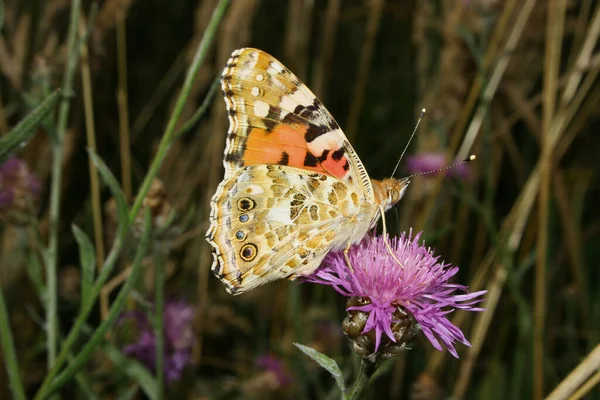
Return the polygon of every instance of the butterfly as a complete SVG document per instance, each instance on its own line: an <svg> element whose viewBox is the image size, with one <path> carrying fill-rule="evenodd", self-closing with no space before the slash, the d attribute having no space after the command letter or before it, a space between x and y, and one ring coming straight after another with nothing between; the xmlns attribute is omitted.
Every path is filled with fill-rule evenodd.
<svg viewBox="0 0 600 400"><path fill-rule="evenodd" d="M211 200L210 225L206 237L213 248L213 272L225 285L230 294L239 294L271 281L283 278L293 279L313 273L329 251L348 250L352 244L359 243L385 212L400 200L409 184L409 178L376 180L370 179L361 161L337 123L320 101L299 79L274 57L258 49L242 48L233 52L222 74L221 83L230 125L227 135L224 157L224 177Z"/></svg>

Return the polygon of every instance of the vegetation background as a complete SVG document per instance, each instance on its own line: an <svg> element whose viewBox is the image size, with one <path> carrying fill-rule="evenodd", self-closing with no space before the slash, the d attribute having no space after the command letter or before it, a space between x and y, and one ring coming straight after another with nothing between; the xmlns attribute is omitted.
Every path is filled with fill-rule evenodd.
<svg viewBox="0 0 600 400"><path fill-rule="evenodd" d="M293 346L294 341L308 345L336 359L349 381L357 364L339 327L345 315L343 300L332 291L283 280L233 298L210 272L211 254L203 236L208 226L209 200L222 177L222 158L228 124L224 103L214 84L232 51L244 45L263 49L279 59L314 91L341 125L373 178L388 177L407 141L422 107L429 110L408 153L418 159L429 153L443 154L447 162L477 154L467 179L436 176L414 178L402 203L387 214L391 232L424 231L424 239L446 261L462 268L458 280L473 291L487 289L486 311L475 315L458 312L452 317L474 346L459 348L460 360L433 349L422 337L402 356L382 364L364 393L364 398L471 399L544 398L565 379L572 387L550 398L599 398L600 338L600 187L598 183L600 140L600 51L600 3L592 0L233 0L225 10L217 30L211 30L212 12L223 0L106 0L98 2L71 0L4 0L0 50L0 132L8 132L47 96L62 86L60 108L41 124L35 136L16 153L39 182L39 188L18 192L28 201L3 206L0 245L1 286L8 313L2 313L3 361L0 366L0 398L19 397L18 381L27 397L47 395L54 375L64 378L56 393L63 398L162 398L208 399L233 398L313 399L337 397L332 378ZM131 335L109 311L148 309L148 301L162 301L180 300L193 307L193 351L182 378L163 386L162 378L121 352ZM150 209L153 227L162 233L150 239L154 252L135 251L145 247L140 210ZM120 236L128 218L107 176L112 170L130 204L129 218L134 234ZM184 79L203 37L207 46L192 82ZM166 144L160 138L187 126L192 128ZM141 275L130 288L121 284L138 269ZM93 148L109 168L92 158L85 148ZM182 85L189 90L183 104L179 98ZM100 325L106 332L90 340ZM57 374L71 364L73 373ZM90 276L95 259L98 277ZM0 192L11 184L4 178Z"/></svg>

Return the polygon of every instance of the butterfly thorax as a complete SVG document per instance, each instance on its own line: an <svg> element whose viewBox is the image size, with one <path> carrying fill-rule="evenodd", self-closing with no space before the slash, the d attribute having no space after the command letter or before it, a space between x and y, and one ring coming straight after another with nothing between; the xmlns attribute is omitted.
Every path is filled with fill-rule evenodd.
<svg viewBox="0 0 600 400"><path fill-rule="evenodd" d="M382 180L371 179L376 204L383 206L385 212L396 204L403 196L410 182L407 178L400 179L389 178Z"/></svg>

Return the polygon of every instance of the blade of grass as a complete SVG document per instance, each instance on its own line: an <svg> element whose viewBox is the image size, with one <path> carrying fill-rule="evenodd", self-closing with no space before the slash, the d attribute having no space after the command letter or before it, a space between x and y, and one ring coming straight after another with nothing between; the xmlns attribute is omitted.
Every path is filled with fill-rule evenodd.
<svg viewBox="0 0 600 400"><path fill-rule="evenodd" d="M65 361L68 353L77 340L88 316L93 308L93 302L98 296L104 284L110 275L119 256L131 224L135 219L140 211L144 199L149 191L152 181L156 176L172 143L176 125L192 88L194 78L205 59L209 48L214 39L219 23L223 17L230 0L220 0L214 11L204 36L198 48L188 72L182 89L154 159L139 191L133 206L129 212L128 217L123 219L119 214L120 225L115 240L90 296L90 301L82 307L81 311L69 333L53 368L49 371L36 394L35 399L40 400L46 396L49 388ZM114 176L110 175L111 179L115 182ZM96 166L102 174L100 166ZM108 168L102 163L107 172Z"/></svg>
<svg viewBox="0 0 600 400"><path fill-rule="evenodd" d="M9 322L9 317L2 291L2 285L0 285L0 322L0 343L2 347L2 354L8 378L10 384L10 388L15 400L25 400L27 399L20 376L19 367L15 350L16 348L14 344L13 337Z"/></svg>
<svg viewBox="0 0 600 400"><path fill-rule="evenodd" d="M600 343L594 349L546 398L546 400L561 400L566 399L591 375L600 369Z"/></svg>
<svg viewBox="0 0 600 400"><path fill-rule="evenodd" d="M26 144L28 140L32 138L37 132L36 128L54 108L60 98L60 91L56 90L44 100L9 132L0 138L0 163L4 161L16 150Z"/></svg>
<svg viewBox="0 0 600 400"><path fill-rule="evenodd" d="M152 400L162 399L156 395L158 394L157 384L154 378L145 366L136 360L130 359L124 356L119 349L111 344L107 343L103 347L104 352L112 362L125 372L125 374L134 379L135 381L146 395ZM137 387L134 388L137 392Z"/></svg>
<svg viewBox="0 0 600 400"><path fill-rule="evenodd" d="M184 135L192 129L205 114L220 86L220 75L215 78L215 79L201 105L188 121L186 121L180 129L175 133L174 137L177 139Z"/></svg>
<svg viewBox="0 0 600 400"><path fill-rule="evenodd" d="M107 185L111 189L113 197L117 204L117 209L119 224L115 240L111 249L96 281L92 288L87 300L81 304L80 311L69 333L63 343L55 364L45 377L35 398L38 399L44 398L45 394L53 380L66 360L72 348L77 341L82 330L89 315L94 308L95 302L105 282L110 276L119 256L129 231L128 212L125 199L116 179L101 159L91 151L90 156L94 162L97 169Z"/></svg>
<svg viewBox="0 0 600 400"><path fill-rule="evenodd" d="M118 79L117 98L119 114L119 132L120 144L121 166L121 179L124 191L127 199L131 199L132 195L130 146L129 112L128 105L127 73L127 58L126 35L126 15L123 10L120 10L117 15L116 29L117 33L117 52L118 74Z"/></svg>
<svg viewBox="0 0 600 400"><path fill-rule="evenodd" d="M543 110L541 144L540 173L540 179L538 205L537 257L535 273L534 295L533 368L533 398L542 400L544 392L544 375L545 343L547 280L546 274L548 253L549 233L550 190L553 161L553 147L550 143L550 136L556 108L556 99L560 64L561 50L566 8L566 0L555 0L548 6L546 33L546 45L544 67Z"/></svg>
<svg viewBox="0 0 600 400"><path fill-rule="evenodd" d="M47 304L46 313L47 347L47 369L52 369L55 363L58 342L57 337L58 330L57 315L57 303L58 299L57 286L57 267L58 263L60 210L62 178L62 169L64 150L64 139L67 129L70 106L70 99L72 95L74 77L79 55L79 47L77 41L78 23L81 7L81 0L73 0L71 4L69 29L67 42L68 54L63 77L62 91L63 97L60 103L59 112L55 134L52 138L52 159L51 186L49 212L49 231L48 256L46 262L46 274Z"/></svg>
<svg viewBox="0 0 600 400"><path fill-rule="evenodd" d="M4 1L2 0L0 0L0 30L2 30L4 23L5 14Z"/></svg>
<svg viewBox="0 0 600 400"><path fill-rule="evenodd" d="M568 400L578 400L589 393L590 391L600 383L600 369L595 374L578 389Z"/></svg>
<svg viewBox="0 0 600 400"><path fill-rule="evenodd" d="M130 211L129 218L132 222L139 212L142 205L143 200L159 170L175 137L177 123L184 109L185 104L192 89L194 80L208 53L208 51L214 39L219 24L231 0L220 0L215 8L208 26L195 54L192 62L187 72L186 77L163 136L160 141L156 155L141 186L138 194Z"/></svg>
<svg viewBox="0 0 600 400"><path fill-rule="evenodd" d="M165 273L164 269L165 255L159 244L154 253L155 287L154 300L155 305L154 316L154 325L156 350L156 379L157 389L156 394L159 399L163 398L164 394L164 313L164 289Z"/></svg>
<svg viewBox="0 0 600 400"><path fill-rule="evenodd" d="M92 84L89 56L87 41L83 41L81 47L81 78L82 82L87 146L91 151L96 152L96 139L94 119ZM92 209L92 214L94 230L94 240L96 251L96 265L99 269L104 263L105 254L104 251L104 236L102 226L102 211L100 195L100 187L98 173L92 160L88 156L88 163L90 183L90 193ZM86 34L86 27L84 21L80 21L80 33L82 37Z"/></svg>
<svg viewBox="0 0 600 400"><path fill-rule="evenodd" d="M361 112L365 98L365 94L368 81L375 43L376 38L381 20L383 11L384 0L371 0L368 2L369 8L369 14L368 21L359 59L359 66L353 90L352 98L345 129L348 138L351 142L355 137L358 128Z"/></svg>
<svg viewBox="0 0 600 400"><path fill-rule="evenodd" d="M136 251L131 274L121 289L112 305L106 318L95 330L92 336L77 354L69 366L60 374L56 378L45 395L40 396L41 399L54 392L71 380L73 376L92 356L97 348L105 337L106 332L111 328L124 308L130 292L135 286L140 275L143 265L142 261L150 242L151 224L152 219L149 210L147 210L144 217L144 226L142 235Z"/></svg>
<svg viewBox="0 0 600 400"><path fill-rule="evenodd" d="M72 231L79 248L81 273L81 303L87 303L93 284L94 279L95 255L94 247L85 232L75 225L72 225Z"/></svg>

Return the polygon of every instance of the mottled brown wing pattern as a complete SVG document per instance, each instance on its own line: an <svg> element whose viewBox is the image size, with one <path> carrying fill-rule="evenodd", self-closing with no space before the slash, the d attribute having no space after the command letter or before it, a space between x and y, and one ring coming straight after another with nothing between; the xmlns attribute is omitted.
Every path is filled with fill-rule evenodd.
<svg viewBox="0 0 600 400"><path fill-rule="evenodd" d="M341 181L323 174L315 173L308 174L303 170L291 167L272 165L253 165L240 170L224 185L222 194L213 200L210 228L207 237L215 249L213 271L226 285L229 293L238 294L275 279L290 278L312 273L320 264L323 258L331 249L345 247L353 230L346 215L357 215L359 211L358 194Z"/></svg>

